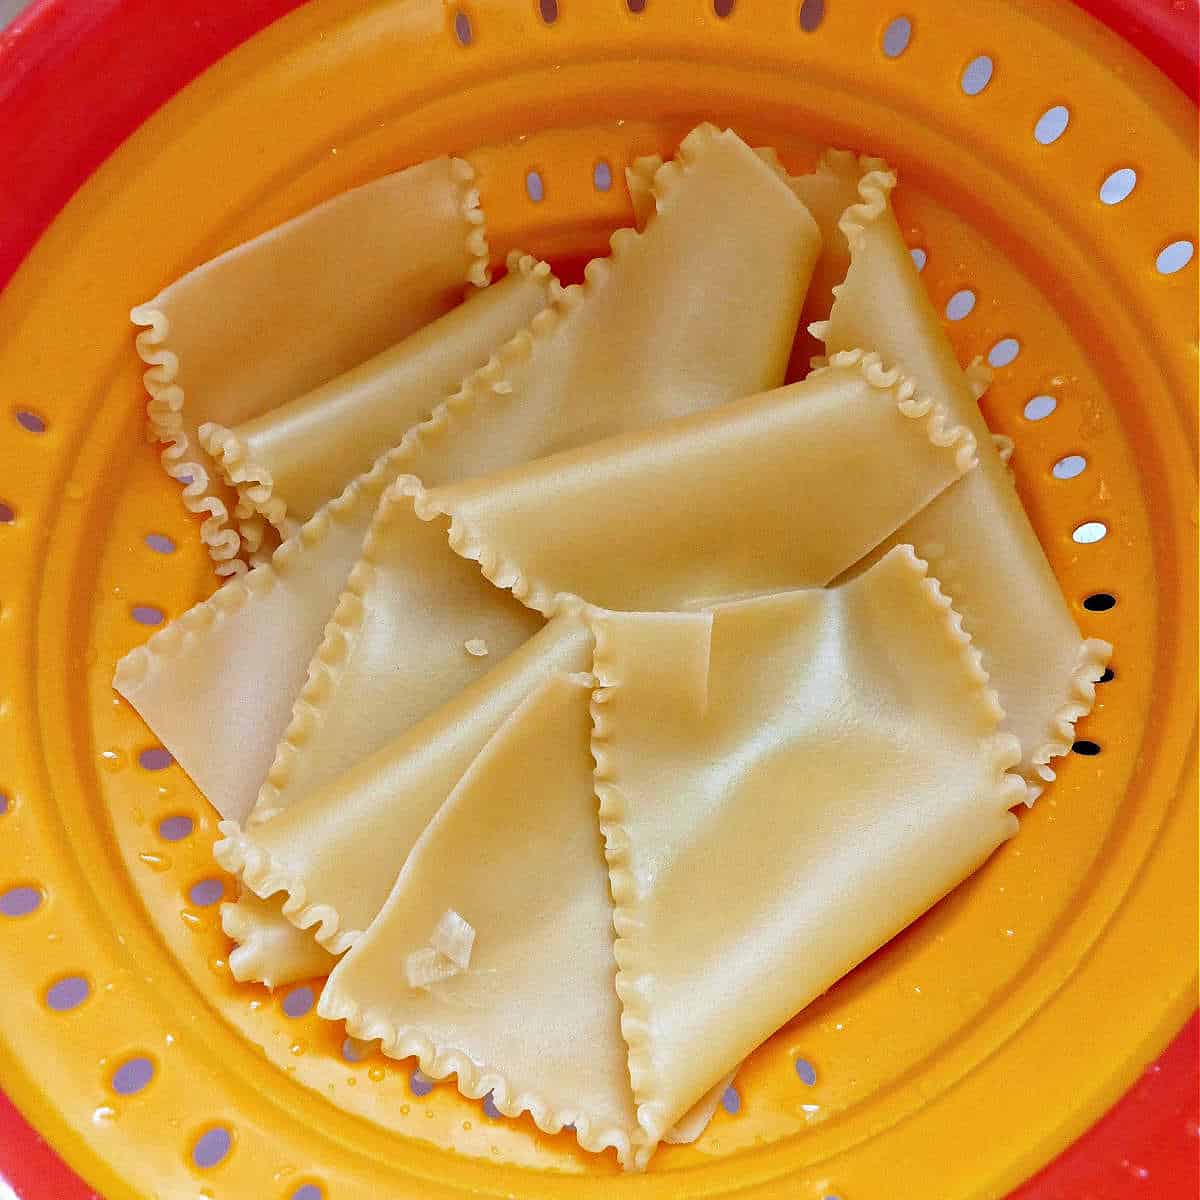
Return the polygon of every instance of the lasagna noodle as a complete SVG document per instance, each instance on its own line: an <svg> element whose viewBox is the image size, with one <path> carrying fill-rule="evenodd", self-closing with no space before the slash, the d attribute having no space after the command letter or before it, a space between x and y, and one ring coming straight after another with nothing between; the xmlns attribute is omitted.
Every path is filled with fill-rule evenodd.
<svg viewBox="0 0 1200 1200"><path fill-rule="evenodd" d="M328 976L335 962L335 957L308 934L295 926L281 914L282 898L265 900L244 889L237 900L221 905L222 928L237 944L227 958L232 977L239 982L260 981L271 989L303 980Z"/></svg>
<svg viewBox="0 0 1200 1200"><path fill-rule="evenodd" d="M437 1080L455 1074L460 1092L478 1099L490 1092L498 1111L513 1117L527 1110L539 1128L552 1134L571 1124L582 1147L597 1152L612 1148L627 1163L636 1124L614 980L612 909L596 811L589 746L591 675L556 675L543 683L496 732L417 842L379 916L336 966L322 993L318 1012L327 1019L344 1020L351 1036L380 1040L384 1053L395 1058L416 1057L423 1073ZM423 947L446 910L458 912L476 931L469 967L452 978L423 988L409 988L404 966L407 955Z"/></svg>
<svg viewBox="0 0 1200 1200"><path fill-rule="evenodd" d="M1025 794L1021 778L1006 772L1020 757L1015 737L997 732L1002 713L950 604L910 548L901 547L844 587L770 595L691 613L590 614L596 640L593 755L615 912L617 983L639 1124L634 1159L640 1167L679 1117L780 1026L972 872L1018 826L1009 809Z"/></svg>
<svg viewBox="0 0 1200 1200"><path fill-rule="evenodd" d="M1021 771L1029 783L1031 801L1054 774L1046 764L1071 748L1074 721L1091 710L1098 680L1112 651L1105 641L1082 639L997 448L989 438L969 381L955 361L950 343L923 288L889 204L894 177L881 162L836 152L825 155L818 174L855 186L857 198L838 218L838 227L849 248L850 264L827 321L813 327L830 354L867 343L880 353L885 363L900 363L923 391L945 406L955 420L972 430L981 446L980 467L893 534L875 556L898 544L912 543L950 595L976 645L1006 713L1006 727L1018 736L1022 747Z"/></svg>
<svg viewBox="0 0 1200 1200"><path fill-rule="evenodd" d="M895 370L883 370L876 355L855 351L835 355L829 367L812 373L805 381L646 431L617 437L490 476L423 492L410 483L418 513L428 519L450 517L450 543L459 554L478 561L485 576L546 616L570 599L615 609L688 609L734 597L799 587L822 587L919 511L975 462L975 439Z"/></svg>
<svg viewBox="0 0 1200 1200"><path fill-rule="evenodd" d="M130 314L134 324L147 327L137 336L138 350L149 369L145 372L151 435L166 446L161 458L168 475L185 482L184 500L190 511L208 514L201 534L222 575L242 571L238 533L228 524L236 496L220 480L196 434L204 422L235 425L305 393L391 345L451 308L467 283L486 284L487 249L472 168L460 159L440 158L382 178L337 197L189 272Z"/></svg>
<svg viewBox="0 0 1200 1200"><path fill-rule="evenodd" d="M579 618L565 615L550 622L510 656L423 721L322 788L316 789L270 820L242 830L235 822L221 822L222 839L214 849L218 862L261 898L284 892L282 915L299 928L313 929L317 942L337 955L353 944L379 912L416 840L489 739L518 706L551 675L591 670L591 637Z"/></svg>
<svg viewBox="0 0 1200 1200"><path fill-rule="evenodd" d="M506 277L383 352L308 393L231 428L213 424L201 426L200 437L206 452L218 463L225 482L237 488L241 508L261 514L286 536L374 463L375 459L399 443L407 430L422 421L475 370L484 366L493 350L524 328L546 304L551 290L558 287L548 265L513 252Z"/></svg>

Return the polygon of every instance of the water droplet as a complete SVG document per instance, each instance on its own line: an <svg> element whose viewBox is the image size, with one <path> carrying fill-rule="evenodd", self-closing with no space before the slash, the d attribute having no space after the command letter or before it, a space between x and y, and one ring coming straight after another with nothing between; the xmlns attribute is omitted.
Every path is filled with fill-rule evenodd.
<svg viewBox="0 0 1200 1200"><path fill-rule="evenodd" d="M85 491L82 485L75 481L70 481L66 486L65 491L65 495L68 500L75 501L79 501L83 499Z"/></svg>
<svg viewBox="0 0 1200 1200"><path fill-rule="evenodd" d="M407 1116L411 1112L409 1104L402 1104L399 1109L400 1114L403 1116Z"/></svg>
<svg viewBox="0 0 1200 1200"><path fill-rule="evenodd" d="M168 870L171 865L171 859L167 856L154 853L143 852L139 854L139 860L152 869L158 872L162 872Z"/></svg>
<svg viewBox="0 0 1200 1200"><path fill-rule="evenodd" d="M375 1082L379 1082L383 1080L385 1076L385 1071L382 1066L372 1066L368 1071L368 1077Z"/></svg>
<svg viewBox="0 0 1200 1200"><path fill-rule="evenodd" d="M120 750L106 750L101 752L100 756L101 762L105 769L111 772L115 772L124 768L127 762L126 756Z"/></svg>

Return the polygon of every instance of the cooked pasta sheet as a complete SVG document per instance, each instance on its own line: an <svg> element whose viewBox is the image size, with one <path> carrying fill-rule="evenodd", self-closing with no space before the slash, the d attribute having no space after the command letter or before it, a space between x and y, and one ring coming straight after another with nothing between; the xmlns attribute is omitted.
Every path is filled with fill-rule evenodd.
<svg viewBox="0 0 1200 1200"><path fill-rule="evenodd" d="M312 929L319 944L336 954L351 946L379 912L416 840L489 739L520 704L552 675L591 670L591 637L580 618L568 614L551 621L516 651L425 719L326 786L310 792L271 819L243 830L235 822L221 822L222 839L215 847L216 860L262 898L284 893L282 914L299 928Z"/></svg>
<svg viewBox="0 0 1200 1200"><path fill-rule="evenodd" d="M997 732L1003 714L951 606L909 547L900 547L843 587L775 594L692 613L589 614L596 641L593 755L615 912L617 981L639 1127L634 1158L640 1166L675 1122L772 1032L971 873L1018 826L1009 809L1024 796L1015 737Z"/></svg>
<svg viewBox="0 0 1200 1200"><path fill-rule="evenodd" d="M304 394L400 340L450 309L461 297L465 285L487 283L487 245L471 166L461 159L440 158L385 177L337 197L189 272L130 315L135 324L146 327L137 337L138 350L149 369L145 373L152 436L166 446L161 459L168 474L185 484L183 498L190 511L208 514L201 533L221 575L244 571L238 531L229 523L238 500L197 438L200 424L236 425ZM260 522L248 526L252 548L262 535Z"/></svg>
<svg viewBox="0 0 1200 1200"><path fill-rule="evenodd" d="M241 511L261 514L286 537L397 443L410 428L429 418L434 410L471 372L483 367L494 351L532 321L558 286L548 266L516 253L510 257L508 275L488 288L478 289L463 303L395 345L302 396L231 428L211 423L200 427L201 442L209 456L219 464L223 481L237 489Z"/></svg>
<svg viewBox="0 0 1200 1200"><path fill-rule="evenodd" d="M628 1164L637 1129L614 979L612 907L593 791L589 704L593 681L588 674L556 674L525 700L492 737L412 850L381 913L334 969L322 993L318 1012L327 1019L344 1020L350 1035L380 1040L384 1054L397 1058L415 1056L422 1071L436 1080L455 1074L460 1091L472 1098L491 1094L498 1111L513 1117L527 1110L540 1130L554 1133L571 1124L581 1145L596 1152L611 1148ZM443 979L412 986L411 964L421 962L434 931L447 911L459 914L475 931L468 965Z"/></svg>
<svg viewBox="0 0 1200 1200"><path fill-rule="evenodd" d="M450 517L450 543L460 555L478 561L484 575L544 615L577 601L618 609L685 609L779 589L823 586L884 539L973 466L976 439L897 370L883 370L876 355L855 350L838 355L804 381L642 432L617 437L495 474L423 492L408 482L417 512L428 520ZM407 485L403 479L391 488L393 497Z"/></svg>
<svg viewBox="0 0 1200 1200"><path fill-rule="evenodd" d="M115 683L224 817L244 820L292 719L292 704L305 682L309 660L335 703L338 673L322 674L331 646L321 636L356 557L382 487L404 470L432 484L511 464L772 386L782 378L792 333L820 238L810 216L788 187L732 134L703 126L685 140L678 160L663 165L655 185L660 210L642 234L623 230L613 237L613 256L590 264L584 285L566 289L423 423L282 545L272 561L195 608L120 662ZM345 675L390 675L397 659L366 629L377 609L359 593L361 620L344 606L334 637L344 638ZM384 711L357 713L363 727L377 730L379 746L401 731ZM686 295L698 286L722 294L723 306L685 304ZM479 636L468 623L452 651L455 658ZM288 737L281 752L290 770L299 758ZM321 758L318 722L308 746Z"/></svg>
<svg viewBox="0 0 1200 1200"><path fill-rule="evenodd" d="M1003 462L1002 451L990 441L969 380L963 373L922 285L891 210L890 195L895 180L882 161L833 152L824 156L816 176L832 192L854 188L858 198L837 217L837 226L848 247L850 264L827 321L813 327L831 354L862 344L872 345L887 363L902 363L922 391L944 405L956 421L973 431L980 446L980 467L893 534L876 555L898 544L913 543L953 600L977 646L1006 713L1006 725L1022 744L1021 770L1029 784L1030 802L1053 775L1048 762L1071 748L1075 720L1091 711L1095 687L1112 651L1107 642L1082 638ZM831 209L815 202L815 188L796 184L823 222Z"/></svg>
<svg viewBox="0 0 1200 1200"><path fill-rule="evenodd" d="M229 953L228 962L232 977L239 982L258 981L273 988L307 979L327 977L336 962L335 957L308 933L295 926L282 915L281 908L286 897L275 897L265 900L244 889L238 898L221 906L222 927L225 933L237 943Z"/></svg>

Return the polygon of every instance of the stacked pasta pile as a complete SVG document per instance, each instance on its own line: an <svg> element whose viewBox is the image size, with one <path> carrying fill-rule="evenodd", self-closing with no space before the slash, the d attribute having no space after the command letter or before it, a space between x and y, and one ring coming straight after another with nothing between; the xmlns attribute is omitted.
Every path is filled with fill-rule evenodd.
<svg viewBox="0 0 1200 1200"><path fill-rule="evenodd" d="M1080 638L977 405L987 372L955 362L889 208L894 177L881 162L831 151L812 174L790 178L773 154L705 125L686 137L673 161L639 160L627 174L637 227L620 230L580 286L561 287L546 264L514 253L502 280L488 286L486 228L467 162L445 158L375 181L195 270L137 311L152 423L226 585L120 662L115 684L224 817L215 855L243 886L224 914L236 977L276 984L328 973L319 1012L425 1071L551 1132L572 1125L582 1146L642 1168L660 1142L698 1136L736 1065L782 1024L969 874L1018 827L1011 808L1034 800L1090 703L1110 647ZM798 330L821 352L803 381L783 385Z"/></svg>

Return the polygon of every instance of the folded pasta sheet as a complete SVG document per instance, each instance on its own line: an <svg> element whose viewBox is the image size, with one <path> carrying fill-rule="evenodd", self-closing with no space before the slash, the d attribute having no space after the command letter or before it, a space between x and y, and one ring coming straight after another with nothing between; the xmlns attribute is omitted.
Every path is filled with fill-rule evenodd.
<svg viewBox="0 0 1200 1200"><path fill-rule="evenodd" d="M539 1128L552 1134L571 1124L582 1147L599 1152L611 1147L628 1163L637 1121L631 1094L614 977L612 910L593 790L589 706L592 676L559 674L546 681L517 708L486 745L413 849L381 913L337 965L324 988L318 1011L327 1019L344 1020L352 1036L380 1040L384 1054L397 1058L415 1056L423 1073L438 1080L453 1074L462 1093L478 1099L490 1092L497 1110L512 1117L528 1111ZM431 935L448 910L460 915L475 931L468 967L424 986L411 986L407 965L428 946Z"/></svg>
<svg viewBox="0 0 1200 1200"><path fill-rule="evenodd" d="M624 435L488 476L425 491L402 479L390 489L392 501L407 487L419 514L430 520L450 517L450 542L459 554L478 561L485 576L549 616L568 598L615 609L684 609L783 588L824 586L920 510L975 463L975 437L896 370L883 370L876 355L854 351L835 355L828 367L795 384L635 434Z"/></svg>
<svg viewBox="0 0 1200 1200"><path fill-rule="evenodd" d="M342 490L352 478L370 469L376 458L399 443L407 429L429 418L434 408L457 388L467 374L484 366L493 351L527 325L544 306L557 284L548 265L513 254L506 277L383 352L308 393L231 428L214 424L202 425L199 436L206 451L218 464L225 482L237 488L241 510L260 513L286 536Z"/></svg>
<svg viewBox="0 0 1200 1200"><path fill-rule="evenodd" d="M547 624L523 646L424 720L326 786L312 791L273 818L243 830L234 822L221 822L222 839L213 850L219 863L261 898L283 893L282 914L298 928L313 929L317 942L338 955L352 945L379 912L419 835L502 722L551 675L591 670L591 637L579 617L564 614Z"/></svg>
<svg viewBox="0 0 1200 1200"><path fill-rule="evenodd" d="M894 178L882 162L831 151L824 157L817 175L857 190L856 202L839 214L838 227L848 246L851 260L827 321L813 328L831 354L866 343L878 351L886 363L900 363L924 392L945 407L955 420L973 431L980 446L980 467L894 534L878 553L898 544L913 543L951 597L979 651L1006 713L1006 725L1022 744L1022 769L1033 799L1053 774L1047 763L1070 749L1074 722L1092 709L1094 689L1112 651L1106 642L1081 637L996 446L990 441L969 382L954 358L950 343L922 286L889 204Z"/></svg>
<svg viewBox="0 0 1200 1200"><path fill-rule="evenodd" d="M228 524L236 496L220 480L197 435L201 423L238 424L304 394L407 336L456 304L466 284L487 282L487 247L470 164L443 157L385 177L343 194L190 272L130 314L135 324L148 327L137 337L138 350L149 368L145 374L152 436L168 446L161 458L169 475L185 483L184 499L190 511L208 513L201 532L221 575L239 572L239 535Z"/></svg>
<svg viewBox="0 0 1200 1200"><path fill-rule="evenodd" d="M1018 826L1009 809L1023 798L1016 737L997 732L1003 714L955 613L910 548L901 547L843 587L776 594L693 613L590 614L596 640L593 754L615 912L617 981L638 1122L633 1160L640 1166L679 1117L782 1024L971 873Z"/></svg>

